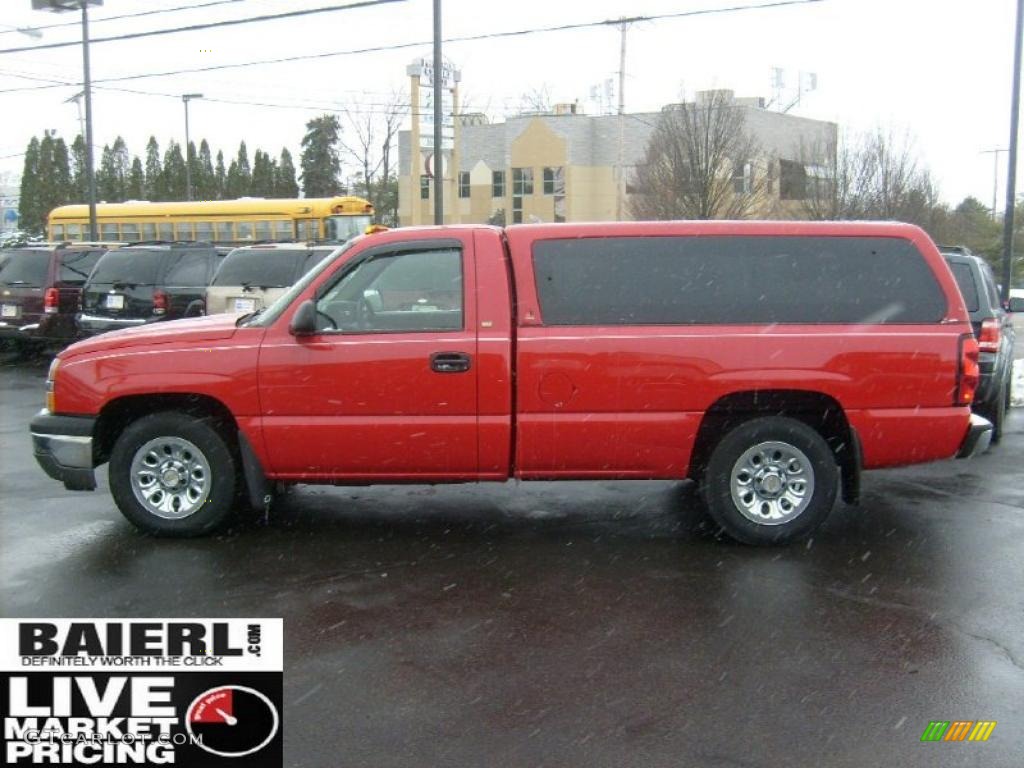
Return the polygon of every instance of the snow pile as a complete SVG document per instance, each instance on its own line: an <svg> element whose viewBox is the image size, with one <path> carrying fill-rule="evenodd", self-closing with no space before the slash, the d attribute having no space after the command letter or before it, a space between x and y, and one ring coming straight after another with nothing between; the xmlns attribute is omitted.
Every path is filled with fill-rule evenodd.
<svg viewBox="0 0 1024 768"><path fill-rule="evenodd" d="M1011 401L1013 406L1024 406L1024 359L1019 359L1014 362Z"/></svg>

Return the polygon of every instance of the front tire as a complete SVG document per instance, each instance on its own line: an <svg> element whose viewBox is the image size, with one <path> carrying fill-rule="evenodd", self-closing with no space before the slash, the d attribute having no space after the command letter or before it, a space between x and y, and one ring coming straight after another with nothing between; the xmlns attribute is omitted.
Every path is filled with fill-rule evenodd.
<svg viewBox="0 0 1024 768"><path fill-rule="evenodd" d="M703 480L703 493L710 515L729 536L743 543L755 545L783 544L805 537L823 523L834 505L837 493L839 470L832 452L822 436L803 422L790 418L773 416L756 418L736 426L717 445L711 455Z"/></svg>
<svg viewBox="0 0 1024 768"><path fill-rule="evenodd" d="M175 412L161 412L142 417L127 427L118 439L111 453L108 473L111 492L118 507L127 519L143 531L162 536L192 537L209 533L224 523L232 511L236 497L237 467L233 454L226 441L209 418L199 418Z"/></svg>

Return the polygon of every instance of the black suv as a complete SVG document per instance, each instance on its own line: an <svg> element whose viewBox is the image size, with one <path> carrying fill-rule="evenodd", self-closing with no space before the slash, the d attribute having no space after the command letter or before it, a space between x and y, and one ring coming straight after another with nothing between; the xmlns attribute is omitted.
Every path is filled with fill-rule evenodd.
<svg viewBox="0 0 1024 768"><path fill-rule="evenodd" d="M975 412L991 421L993 425L992 443L998 442L1001 436L1006 411L1010 406L1015 334L1011 315L1002 307L994 274L986 261L963 246L945 247L941 250L961 290L980 349L980 361L981 379L973 406Z"/></svg>
<svg viewBox="0 0 1024 768"><path fill-rule="evenodd" d="M13 343L23 350L33 347L69 343L76 338L75 315L78 309L82 289L93 267L100 257L116 244L44 244L33 244L0 250L0 338Z"/></svg>
<svg viewBox="0 0 1024 768"><path fill-rule="evenodd" d="M203 314L204 292L226 251L206 243L136 244L111 251L98 260L83 290L82 309L77 319L80 335L86 336L121 328Z"/></svg>

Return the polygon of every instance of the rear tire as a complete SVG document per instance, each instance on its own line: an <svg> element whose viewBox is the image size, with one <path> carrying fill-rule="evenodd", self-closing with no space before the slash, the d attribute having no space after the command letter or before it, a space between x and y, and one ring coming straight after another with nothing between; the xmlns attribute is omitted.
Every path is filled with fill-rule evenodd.
<svg viewBox="0 0 1024 768"><path fill-rule="evenodd" d="M161 412L142 417L127 427L117 440L111 453L109 467L109 484L116 504L127 519L143 531L160 536L189 537L210 533L225 522L234 508L238 483L237 465L228 443L209 418L198 418L175 412Z"/></svg>
<svg viewBox="0 0 1024 768"><path fill-rule="evenodd" d="M702 489L710 515L729 536L743 543L755 545L784 544L807 536L824 522L834 505L837 494L839 470L833 453L822 436L803 422L791 418L773 416L756 418L739 425L726 434L713 450L704 475Z"/></svg>
<svg viewBox="0 0 1024 768"><path fill-rule="evenodd" d="M999 391L992 402L979 410L980 414L989 420L993 425L993 429L991 439L991 444L998 444L1002 436L1009 398L1009 384L1003 383Z"/></svg>

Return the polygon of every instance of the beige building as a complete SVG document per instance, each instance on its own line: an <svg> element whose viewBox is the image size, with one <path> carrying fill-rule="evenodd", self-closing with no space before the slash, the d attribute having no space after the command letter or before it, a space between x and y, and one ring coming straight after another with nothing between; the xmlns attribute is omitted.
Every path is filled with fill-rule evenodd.
<svg viewBox="0 0 1024 768"><path fill-rule="evenodd" d="M461 116L455 125L453 158L444 172L444 223L524 222L601 221L630 218L631 177L644 152L660 113L590 116L577 113L572 105L559 105L552 114L518 116L492 125L479 116ZM812 182L823 177L835 154L837 124L768 111L760 99L737 99L727 92L735 105L744 110L745 125L772 164L773 183L762 216L795 215ZM399 225L432 224L435 199L428 150L419 150L414 164L410 130L399 135ZM743 184L742 173L737 173L736 184Z"/></svg>

